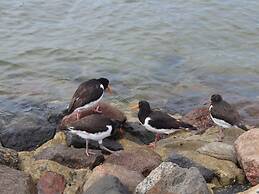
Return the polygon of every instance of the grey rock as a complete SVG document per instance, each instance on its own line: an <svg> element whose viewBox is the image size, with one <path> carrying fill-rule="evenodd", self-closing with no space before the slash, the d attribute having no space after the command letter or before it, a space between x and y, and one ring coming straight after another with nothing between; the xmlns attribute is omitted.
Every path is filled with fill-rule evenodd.
<svg viewBox="0 0 259 194"><path fill-rule="evenodd" d="M32 180L30 175L28 175L21 171L16 170L12 168L10 168L4 165L0 165L0 183L1 181L0 188L0 193L3 194L36 194L36 189L34 184Z"/></svg>
<svg viewBox="0 0 259 194"><path fill-rule="evenodd" d="M100 179L88 188L88 190L83 194L130 194L127 187L123 185L117 177L110 175L106 175L108 176L105 176Z"/></svg>
<svg viewBox="0 0 259 194"><path fill-rule="evenodd" d="M183 168L187 168L196 167L199 171L206 181L207 182L211 182L212 180L216 175L212 170L208 169L201 165L197 163L186 157L176 153L172 153L165 161L174 163Z"/></svg>
<svg viewBox="0 0 259 194"><path fill-rule="evenodd" d="M199 152L199 153L211 156L219 159L233 161L231 162L237 163L237 160L235 150L233 145L225 144L227 143L217 142L214 142L207 144L196 150Z"/></svg>
<svg viewBox="0 0 259 194"><path fill-rule="evenodd" d="M19 162L18 153L14 150L6 148L0 147L0 164L8 166L12 168L18 169Z"/></svg>
<svg viewBox="0 0 259 194"><path fill-rule="evenodd" d="M61 144L54 147L50 147L45 149L41 152L36 155L35 158L37 160L51 160L59 163L70 168L78 169L82 168L86 168L88 167L91 169L101 164L105 160L103 154L102 156L101 151L95 151L94 150L95 154L90 154L90 156L86 156L84 148L80 149L69 147ZM90 151L93 152L93 150Z"/></svg>
<svg viewBox="0 0 259 194"><path fill-rule="evenodd" d="M159 187L160 193L166 193L189 194L210 194L209 190L206 183L204 179L197 168L191 167L190 169L182 168L177 165L170 162L162 162L160 166L153 170L142 182L137 185L135 192L137 194L143 194L148 193L149 190L155 190L154 187Z"/></svg>
<svg viewBox="0 0 259 194"><path fill-rule="evenodd" d="M6 124L0 132L0 139L3 146L9 148L13 149L17 151L29 151L34 149L38 147L50 139L55 135L55 128L49 124L49 123L46 119L42 118L41 117L34 114L28 114L21 115L14 119L7 125Z"/></svg>

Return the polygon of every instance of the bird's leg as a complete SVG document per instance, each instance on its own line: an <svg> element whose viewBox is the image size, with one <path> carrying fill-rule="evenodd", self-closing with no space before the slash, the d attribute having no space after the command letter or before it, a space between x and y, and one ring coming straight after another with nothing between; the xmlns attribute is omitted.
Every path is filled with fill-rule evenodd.
<svg viewBox="0 0 259 194"><path fill-rule="evenodd" d="M117 154L116 152L109 149L104 146L103 147L102 140L101 140L99 141L98 142L101 149L106 151L112 154L118 155Z"/></svg>
<svg viewBox="0 0 259 194"><path fill-rule="evenodd" d="M158 142L161 138L160 134L156 134L155 141L149 144L149 148L150 147L154 149L156 146L157 140Z"/></svg>
<svg viewBox="0 0 259 194"><path fill-rule="evenodd" d="M221 142L222 142L223 138L224 138L224 134L223 129L221 126L219 130L218 141Z"/></svg>
<svg viewBox="0 0 259 194"><path fill-rule="evenodd" d="M86 151L85 152L88 157L89 157L90 154L95 154L95 153L88 150L88 140L86 138Z"/></svg>
<svg viewBox="0 0 259 194"><path fill-rule="evenodd" d="M78 119L79 121L81 114L80 109L76 110L77 121Z"/></svg>
<svg viewBox="0 0 259 194"><path fill-rule="evenodd" d="M101 109L100 111L100 106L98 104L97 106L94 110L94 112L98 113L102 113Z"/></svg>

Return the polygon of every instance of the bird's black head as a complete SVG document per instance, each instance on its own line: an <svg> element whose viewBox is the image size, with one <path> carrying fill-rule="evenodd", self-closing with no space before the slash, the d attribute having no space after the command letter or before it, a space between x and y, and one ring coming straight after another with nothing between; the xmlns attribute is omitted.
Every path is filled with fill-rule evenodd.
<svg viewBox="0 0 259 194"><path fill-rule="evenodd" d="M220 96L222 95L217 94L213 94L211 97L211 103L218 103L222 101L224 99Z"/></svg>
<svg viewBox="0 0 259 194"><path fill-rule="evenodd" d="M139 106L139 110L138 117L141 123L144 124L146 117L148 117L152 111L150 106L148 102L146 101L139 101L139 105L137 106Z"/></svg>
<svg viewBox="0 0 259 194"><path fill-rule="evenodd" d="M106 78L100 78L96 80L99 81L104 87L104 89L107 89L109 85L109 80Z"/></svg>
<svg viewBox="0 0 259 194"><path fill-rule="evenodd" d="M111 119L112 130L111 135L115 137L116 139L121 136L123 135L123 130L124 132L123 127L124 125L121 121L117 120Z"/></svg>

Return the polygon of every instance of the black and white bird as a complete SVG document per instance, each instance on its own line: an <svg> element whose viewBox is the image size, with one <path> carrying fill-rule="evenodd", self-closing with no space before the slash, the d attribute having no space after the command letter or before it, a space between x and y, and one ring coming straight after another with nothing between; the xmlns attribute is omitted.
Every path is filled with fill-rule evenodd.
<svg viewBox="0 0 259 194"><path fill-rule="evenodd" d="M217 140L221 141L224 137L223 128L232 128L230 127L240 128L246 130L248 129L242 124L242 122L241 117L237 110L233 107L227 102L223 100L222 96L218 94L213 94L211 97L211 104L209 108L210 116L214 123L220 126L219 137L219 139Z"/></svg>
<svg viewBox="0 0 259 194"><path fill-rule="evenodd" d="M114 151L110 150L104 146L102 144L103 139L112 135L115 133L115 130L123 130L121 129L122 125L121 122L117 121L118 120L113 120L101 114L93 114L88 116L87 116L70 124L67 128L70 133L77 135L86 140L86 155L89 156L89 154L93 154L92 153L88 151L88 142L89 140L93 140L98 142L101 149L105 150L111 153L114 153Z"/></svg>
<svg viewBox="0 0 259 194"><path fill-rule="evenodd" d="M152 110L148 102L146 101L139 101L138 105L131 108L134 109L139 108L138 117L140 122L147 130L152 132L156 134L155 142L151 144L150 145L150 146L155 147L157 141L160 137L160 134L169 134L173 133L182 129L194 130L198 130L195 127L189 124L182 121L176 119L169 115L169 114L159 111Z"/></svg>
<svg viewBox="0 0 259 194"><path fill-rule="evenodd" d="M100 78L98 79L92 79L81 83L75 92L71 100L67 110L67 114L70 114L75 111L77 112L77 119L81 118L80 117L80 111L84 109L94 109L95 112L102 113L99 109L98 103L102 98L106 89L110 93L112 93L111 88L109 84L109 80L105 78Z"/></svg>

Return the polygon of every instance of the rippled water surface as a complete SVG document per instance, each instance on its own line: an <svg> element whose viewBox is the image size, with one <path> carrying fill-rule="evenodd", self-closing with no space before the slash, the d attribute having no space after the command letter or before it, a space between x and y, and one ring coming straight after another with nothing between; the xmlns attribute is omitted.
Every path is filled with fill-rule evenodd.
<svg viewBox="0 0 259 194"><path fill-rule="evenodd" d="M116 93L111 97L105 96L115 103L125 105L129 102L139 99L147 99L160 106L168 106L178 112L182 112L200 104L214 92L222 93L226 98L235 102L243 100L258 100L259 93L259 1L253 0L248 1L234 0L225 1L221 0L173 0L97 0L93 1L85 0L9 0L0 2L0 99L2 108L13 110L28 110L27 103L42 103L49 104L57 102L67 103L80 82L86 79L104 76L109 78Z"/></svg>

